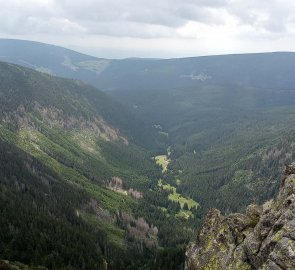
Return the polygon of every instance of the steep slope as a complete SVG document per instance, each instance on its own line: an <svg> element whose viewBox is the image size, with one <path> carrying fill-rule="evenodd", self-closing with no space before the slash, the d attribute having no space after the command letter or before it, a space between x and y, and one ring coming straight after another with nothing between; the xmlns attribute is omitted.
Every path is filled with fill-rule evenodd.
<svg viewBox="0 0 295 270"><path fill-rule="evenodd" d="M86 70L79 63L96 59L58 47L28 41L0 40L2 54L7 61L13 61L24 64L31 63L37 68L44 67L59 75L83 79L106 90L121 103L138 119L146 124L144 129L133 121L124 122L126 132L132 130L132 138L142 143L157 154L162 155L166 154L166 147L170 146L170 161L164 180L173 187L177 187L179 193L202 204L197 216L201 217L212 207L217 207L225 211L236 211L253 201L262 201L274 195L278 187L276 179L283 164L295 158L294 147L295 132L292 127L295 123L294 113L295 83L292 71L295 65L294 53L275 53L213 56L178 59L134 59L110 60L102 71ZM65 65L64 58L71 59L71 65ZM262 192L266 187L271 191L267 195ZM116 123L122 123L122 119Z"/></svg>
<svg viewBox="0 0 295 270"><path fill-rule="evenodd" d="M157 225L159 246L174 247L184 244L210 208L215 207L226 213L242 210L250 202L260 203L274 196L278 189L277 179L284 164L295 160L295 113L294 106L295 94L293 70L295 66L294 53L275 53L215 56L178 59L134 59L110 60L99 70L81 63L94 61L104 61L58 47L26 41L0 40L2 59L62 76L82 79L102 88L127 108L128 112L112 100L96 99L93 89L87 99L91 106L83 110L87 116L93 110L92 106L99 103L90 122L79 114L72 119L72 109L84 99L84 90L79 94L81 83L74 83L79 100L70 106L71 118L50 108L40 109L39 102L30 107L30 120L5 114L13 133L5 132L6 139L15 142L35 157L34 148L24 148L27 137L40 148L48 137L63 148L56 148L51 143L47 155L54 156L71 149L71 159L64 161L64 155L57 160L79 169L79 173L93 180L93 175L106 175L99 184L114 192L110 196L124 195L130 189L145 192L142 200L135 199L135 206L127 206L137 218L144 217L148 224ZM27 130L14 130L14 122L22 124L28 122L44 136L32 134ZM102 198L106 209L113 209L122 203L119 199L113 198L107 201ZM101 136L81 134L81 130L92 130L93 118ZM58 103L69 98L54 94L47 99ZM160 255L166 256L164 264L175 256L164 252ZM89 149L96 159L88 162ZM53 125L59 125L58 132L49 129ZM153 154L138 147L138 144L151 150ZM121 216L115 214L117 222L122 224ZM19 116L23 109L14 108ZM41 120L43 129L35 122ZM77 161L76 153L83 153ZM42 108L47 94L42 97ZM155 160L162 168L154 166ZM27 100L25 94L21 100ZM51 163L52 167L61 169ZM42 75L45 79L51 76ZM110 128L105 131L104 125Z"/></svg>
<svg viewBox="0 0 295 270"><path fill-rule="evenodd" d="M138 208L136 199L126 193L129 188L141 193L149 184L149 180L142 170L154 170L153 165L144 151L132 145L117 127L124 126L124 111L116 110L120 107L104 94L80 82L64 80L13 65L0 63L1 118L0 133L2 153L1 200L1 219L3 231L1 251L2 256L28 263L37 262L51 268L53 264L59 267L69 264L78 269L83 265L88 269L97 269L102 263L102 257L109 257L108 252L124 250L125 228L116 225L116 211L133 212ZM123 178L126 195L111 190L108 186L114 176ZM116 155L129 158L117 162ZM76 242L77 246L71 249L70 245ZM89 252L89 255L84 255L80 252ZM109 258L115 264L116 258ZM81 243L74 239L80 239ZM16 213L18 218L13 217Z"/></svg>
<svg viewBox="0 0 295 270"><path fill-rule="evenodd" d="M224 217L218 210L214 209L209 212L196 240L188 246L186 254L186 269L191 270L196 269L200 270L211 269L250 269L295 269L295 241L294 237L295 227L295 163L286 167L284 178L282 180L280 190L276 199L265 203L261 206L255 205L249 205L245 214L234 214Z"/></svg>
<svg viewBox="0 0 295 270"><path fill-rule="evenodd" d="M161 197L163 191L158 188L158 180L161 176L161 171L152 158L152 154L136 144L130 126L137 122L118 104L103 93L81 82L63 79L11 64L0 63L0 186L0 228L0 258L11 261L18 261L31 266L42 265L50 269L100 269L108 264L108 269L139 269L139 267L157 268L159 264L164 265L163 269L177 268L183 261L182 248L176 246L184 244L193 232L193 219L190 224L184 220L176 218L172 208L170 217L166 217L159 205L173 206L173 202ZM169 257L174 254L173 259L168 264L162 261L163 257ZM169 240L169 233L178 235ZM182 229L185 223L189 227Z"/></svg>
<svg viewBox="0 0 295 270"><path fill-rule="evenodd" d="M75 213L80 206L90 200L90 196L78 187L66 184L58 173L47 167L35 158L22 151L10 144L4 142L1 135L0 146L1 151L0 164L1 168L0 179L1 195L0 199L1 227L0 256L3 258L18 261L32 265L40 264L45 265L49 268L60 268L69 265L75 270L85 265L85 269L97 269L103 266L103 243L109 242L104 232L98 228L95 232L83 219L79 219Z"/></svg>

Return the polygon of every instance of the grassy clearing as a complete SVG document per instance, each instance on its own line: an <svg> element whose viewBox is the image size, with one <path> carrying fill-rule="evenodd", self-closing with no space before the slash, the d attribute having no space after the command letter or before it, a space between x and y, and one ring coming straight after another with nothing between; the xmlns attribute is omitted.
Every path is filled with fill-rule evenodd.
<svg viewBox="0 0 295 270"><path fill-rule="evenodd" d="M186 216L190 217L192 214L189 210L193 209L194 208L198 208L199 204L197 202L190 198L186 198L181 195L182 194L177 193L177 189L169 184L163 184L163 180L161 179L159 179L158 184L158 186L164 190L167 190L171 192L168 196L168 199L171 201L178 202L180 205L182 210L176 215L178 215L182 217L186 217ZM187 203L188 210L184 210L185 203L186 205Z"/></svg>
<svg viewBox="0 0 295 270"><path fill-rule="evenodd" d="M158 186L162 188L163 190L167 190L173 192L171 193L176 193L176 188L172 186L169 184L163 184L163 180L161 179L159 179L158 182Z"/></svg>
<svg viewBox="0 0 295 270"><path fill-rule="evenodd" d="M180 210L175 216L175 217L183 219L187 219L195 217L194 216L192 212L188 210Z"/></svg>
<svg viewBox="0 0 295 270"><path fill-rule="evenodd" d="M178 193L177 192L169 194L168 199L172 201L178 202L181 206L182 210L184 207L185 203L187 204L188 208L188 209L197 208L199 204L197 202L190 198L186 198L182 196Z"/></svg>
<svg viewBox="0 0 295 270"><path fill-rule="evenodd" d="M170 160L169 160L167 155L159 155L155 157L156 164L162 167L162 171L163 173L167 171L168 166L170 162Z"/></svg>

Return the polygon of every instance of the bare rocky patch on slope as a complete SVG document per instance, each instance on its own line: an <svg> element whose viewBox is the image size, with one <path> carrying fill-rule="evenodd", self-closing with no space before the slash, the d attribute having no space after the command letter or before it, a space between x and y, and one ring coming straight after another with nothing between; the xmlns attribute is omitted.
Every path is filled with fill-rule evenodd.
<svg viewBox="0 0 295 270"><path fill-rule="evenodd" d="M218 210L214 209L209 212L205 220L204 224L195 241L189 244L186 253L186 270L225 269L234 269L251 270L255 269L268 270L295 269L295 163L286 167L285 174L282 180L279 194L275 200L267 202L263 206L253 205L249 205L245 214L232 214L225 217Z"/></svg>

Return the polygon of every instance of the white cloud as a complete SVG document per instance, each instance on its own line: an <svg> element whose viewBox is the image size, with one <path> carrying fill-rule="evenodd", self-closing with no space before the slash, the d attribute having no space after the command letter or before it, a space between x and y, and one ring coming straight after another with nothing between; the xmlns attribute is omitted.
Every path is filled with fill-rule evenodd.
<svg viewBox="0 0 295 270"><path fill-rule="evenodd" d="M154 56L158 57L194 55L260 51L294 50L292 44L295 34L295 1L288 0L171 0L67 0L0 0L1 7L0 12L1 21L0 28L0 37L30 39L48 42L74 48L101 56Z"/></svg>

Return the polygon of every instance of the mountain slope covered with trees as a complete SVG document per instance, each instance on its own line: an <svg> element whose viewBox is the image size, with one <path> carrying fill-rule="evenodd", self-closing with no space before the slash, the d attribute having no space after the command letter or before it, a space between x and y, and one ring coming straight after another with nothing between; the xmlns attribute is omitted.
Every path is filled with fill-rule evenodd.
<svg viewBox="0 0 295 270"><path fill-rule="evenodd" d="M295 108L295 83L292 71L295 66L294 53L276 53L218 56L177 59L134 59L112 60L98 59L54 46L25 41L0 40L1 59L33 68L43 73L12 64L0 63L0 140L2 151L1 201L3 212L3 226L8 233L1 234L0 258L52 268L54 263L64 267L92 269L108 264L109 269L141 269L178 269L184 266L184 248L199 227L210 208L218 208L225 214L242 210L250 203L259 203L271 198L277 193L279 186L278 178L283 166L295 159ZM73 242L71 237L81 238L81 243L69 248L74 257L60 252L61 248ZM84 81L100 87L104 93L80 81L54 77L53 74ZM17 209L24 213L17 224L13 215L18 215ZM38 254L37 239L41 239L43 254ZM79 249L92 250L85 256L78 256ZM36 221L29 229L23 224L30 224L31 216L36 216ZM66 235L59 238L58 246L53 245L56 235ZM27 236L21 240L20 231L27 232ZM60 228L58 234L49 228ZM43 237L43 227L48 229ZM47 228L48 223L56 224ZM23 249L31 251L21 253ZM95 234L94 240L88 241Z"/></svg>
<svg viewBox="0 0 295 270"><path fill-rule="evenodd" d="M1 189L0 196L1 212L0 257L10 261L19 261L28 265L42 265L50 269L100 269L107 264L109 269L151 269L160 265L163 269L183 265L183 252L184 244L192 235L195 219L191 218L189 222L175 215L181 210L181 206L162 195L168 192L157 184L162 175L160 168L153 159L153 153L136 144L137 138L129 126L138 123L114 101L98 90L77 81L61 79L12 64L0 63L0 88L1 102L0 124L1 172L0 179ZM162 258L174 258L168 261ZM184 223L188 229L183 230ZM146 144L143 137L142 145ZM171 239L170 234L176 235ZM167 208L167 213L162 211Z"/></svg>

